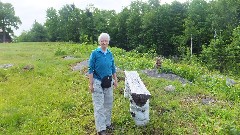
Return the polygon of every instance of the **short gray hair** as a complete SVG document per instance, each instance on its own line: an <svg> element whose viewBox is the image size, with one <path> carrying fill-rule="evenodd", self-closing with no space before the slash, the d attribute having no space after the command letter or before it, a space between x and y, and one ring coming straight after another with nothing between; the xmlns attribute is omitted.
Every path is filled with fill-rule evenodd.
<svg viewBox="0 0 240 135"><path fill-rule="evenodd" d="M107 38L108 40L109 41L110 41L110 37L108 33L101 33L99 37L98 38L99 43L102 38Z"/></svg>

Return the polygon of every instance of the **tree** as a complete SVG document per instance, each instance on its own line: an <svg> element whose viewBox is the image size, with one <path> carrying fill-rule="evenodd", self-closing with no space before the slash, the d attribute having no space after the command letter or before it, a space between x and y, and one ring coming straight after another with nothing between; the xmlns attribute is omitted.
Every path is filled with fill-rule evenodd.
<svg viewBox="0 0 240 135"><path fill-rule="evenodd" d="M228 41L228 45L231 41L230 38L232 34L233 29L237 27L239 25L240 17L240 0L230 0L232 1L226 0L219 0L217 1L211 1L209 4L211 8L210 7L210 11L207 17L208 22L211 24L211 28L210 29L212 30L211 34L215 33L216 31L217 36L222 36L223 40ZM213 37L212 35L211 37Z"/></svg>
<svg viewBox="0 0 240 135"><path fill-rule="evenodd" d="M21 21L19 17L15 16L15 14L14 7L9 3L2 3L0 0L0 28L2 29L3 33L3 42L5 42L6 37L6 33L10 33L13 34L12 26L13 27L16 29L18 29L18 25L22 24L21 23Z"/></svg>
<svg viewBox="0 0 240 135"><path fill-rule="evenodd" d="M49 38L48 35L46 27L45 27L41 24L36 21L35 21L30 30L31 31L23 31L19 37L18 36L18 41L21 42L44 42L48 41Z"/></svg>
<svg viewBox="0 0 240 135"><path fill-rule="evenodd" d="M233 30L233 35L232 33L231 40L232 40L231 44L227 45L226 50L227 57L226 60L227 58L226 62L227 60L226 66L227 64L226 70L234 71L232 72L239 75L240 75L240 47L239 40L240 42L240 24L238 27Z"/></svg>
<svg viewBox="0 0 240 135"><path fill-rule="evenodd" d="M187 16L187 3L181 3L177 1L175 1L171 3L170 8L170 18L169 22L171 27L167 30L170 32L168 32L170 39L169 38L170 50L169 55L180 55L179 50L178 50L181 44L181 39L183 34L184 36L184 20Z"/></svg>
<svg viewBox="0 0 240 135"><path fill-rule="evenodd" d="M127 27L127 22L126 24L128 17L129 19L129 10L126 8L125 8L117 15L116 19L117 25L116 23L117 30L116 37L115 35L116 39L115 37L116 46L122 48L126 50L130 50L129 46L128 45Z"/></svg>
<svg viewBox="0 0 240 135"><path fill-rule="evenodd" d="M81 15L82 24L81 27L82 30L81 37L85 37L86 35L88 42L94 43L94 41L97 41L97 37L94 35L96 35L95 33L96 31L94 19L94 12L96 9L91 3L85 10Z"/></svg>
<svg viewBox="0 0 240 135"><path fill-rule="evenodd" d="M200 54L201 50L203 44L209 44L209 40L211 39L212 30L211 29L211 24L207 23L207 16L209 12L209 7L208 3L204 0L192 0L192 1L189 6L188 10L188 14L186 19L185 20L185 25L184 23L185 28L185 32L184 30L186 40L189 44L190 42L191 35L193 36L193 40L194 44L193 48L193 52L197 54Z"/></svg>
<svg viewBox="0 0 240 135"><path fill-rule="evenodd" d="M47 16L46 14L47 18L45 24L46 27L49 35L50 37L50 41L54 41L52 42L58 41L60 37L59 34L60 36L59 25L60 27L59 23L59 19L60 20L56 10L53 8L49 8L49 10L48 8L46 12Z"/></svg>
<svg viewBox="0 0 240 135"><path fill-rule="evenodd" d="M116 15L114 14L116 14L114 10L102 10L96 9L94 12L94 19L95 25L94 23L96 30L96 34L98 35L103 32L108 32L111 30L109 29L113 29L109 26L110 24L110 20L114 18L112 17Z"/></svg>
<svg viewBox="0 0 240 135"><path fill-rule="evenodd" d="M211 69L216 69L222 72L232 72L236 74L239 74L240 72L239 65L240 67L240 43L239 45L240 37L240 26L239 26L233 30L231 38L231 43L229 44L225 41L224 41L222 36L216 38L211 40L210 45L206 46L203 46L201 57L200 57L203 62Z"/></svg>
<svg viewBox="0 0 240 135"><path fill-rule="evenodd" d="M130 50L134 49L140 45L141 44L143 44L143 41L141 36L142 28L141 29L142 23L142 17L140 16L143 16L145 12L143 6L145 4L140 1L133 1L135 2L131 2L129 12L129 18L127 20L127 30L128 42L129 42L128 46L128 50Z"/></svg>
<svg viewBox="0 0 240 135"><path fill-rule="evenodd" d="M148 0L148 4L150 7L150 9L155 10L160 7L160 1L158 0Z"/></svg>
<svg viewBox="0 0 240 135"><path fill-rule="evenodd" d="M157 54L167 56L173 55L177 55L179 44L179 40L181 35L183 35L184 28L183 26L184 22L184 18L186 18L186 12L187 8L185 3L181 3L176 1L171 4L166 4L160 5L158 2L160 1L153 0L149 0L149 9L147 13L143 16L142 32L144 43L144 51L147 52L147 48L154 50Z"/></svg>
<svg viewBox="0 0 240 135"><path fill-rule="evenodd" d="M48 41L48 38L47 29L42 25L36 21L35 21L33 25L31 31L30 29L31 36L32 34L32 40L30 41L37 42L44 42Z"/></svg>
<svg viewBox="0 0 240 135"><path fill-rule="evenodd" d="M80 40L80 28L81 24L80 11L78 8L76 8L74 4L70 4L72 5L66 5L62 8L59 11L59 29L60 37L62 41L68 41L79 42Z"/></svg>
<svg viewBox="0 0 240 135"><path fill-rule="evenodd" d="M148 8L147 12L142 18L142 29L143 45L137 48L138 51L141 52L148 52L149 49L156 51L157 49L157 34L159 30L158 27L159 22L158 21L158 15L159 17L158 11L160 8L160 2L157 0L149 0L148 3Z"/></svg>
<svg viewBox="0 0 240 135"><path fill-rule="evenodd" d="M109 45L111 45L116 46L117 42L116 43L117 39L117 32L118 34L117 30L118 32L117 23L118 23L117 20L117 15L115 11L114 10L110 10L112 11L109 11L109 15L110 13L108 23L107 33L108 31L111 36L110 38L111 38Z"/></svg>
<svg viewBox="0 0 240 135"><path fill-rule="evenodd" d="M32 40L32 35L30 31L23 31L17 38L17 42L31 42Z"/></svg>

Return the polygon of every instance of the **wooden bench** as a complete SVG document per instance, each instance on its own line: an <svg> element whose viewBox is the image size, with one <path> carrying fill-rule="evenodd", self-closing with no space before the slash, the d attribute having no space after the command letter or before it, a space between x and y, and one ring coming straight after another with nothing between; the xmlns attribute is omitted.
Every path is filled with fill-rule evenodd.
<svg viewBox="0 0 240 135"><path fill-rule="evenodd" d="M150 93L145 86L140 78L138 73L136 72L138 71L124 71L125 73L125 85L124 96L125 98L129 98L130 102L130 112L132 116L135 121L135 124L140 126L145 125L148 123L149 119L149 99L151 95Z"/></svg>

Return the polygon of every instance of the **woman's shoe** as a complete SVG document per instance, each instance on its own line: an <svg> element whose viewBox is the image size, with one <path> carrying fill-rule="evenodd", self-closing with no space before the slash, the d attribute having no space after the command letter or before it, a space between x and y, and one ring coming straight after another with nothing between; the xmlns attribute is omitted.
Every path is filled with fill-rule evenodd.
<svg viewBox="0 0 240 135"><path fill-rule="evenodd" d="M108 130L114 130L114 128L112 124L108 126L106 126L107 131Z"/></svg>
<svg viewBox="0 0 240 135"><path fill-rule="evenodd" d="M103 131L98 132L98 135L106 135L106 131L105 130L101 130Z"/></svg>

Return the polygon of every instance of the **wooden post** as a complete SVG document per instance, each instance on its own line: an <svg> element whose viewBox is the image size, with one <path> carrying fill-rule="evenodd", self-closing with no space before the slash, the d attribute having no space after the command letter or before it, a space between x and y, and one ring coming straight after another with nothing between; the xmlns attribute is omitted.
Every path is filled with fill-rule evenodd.
<svg viewBox="0 0 240 135"><path fill-rule="evenodd" d="M162 63L161 57L156 57L156 61L155 66L156 69L161 69Z"/></svg>

